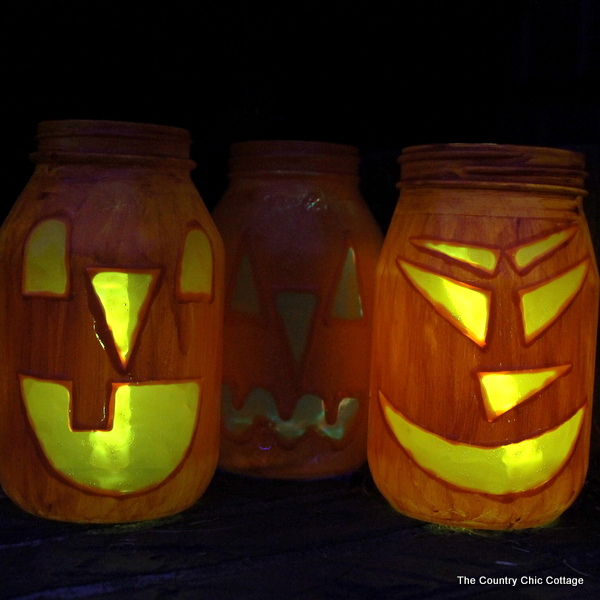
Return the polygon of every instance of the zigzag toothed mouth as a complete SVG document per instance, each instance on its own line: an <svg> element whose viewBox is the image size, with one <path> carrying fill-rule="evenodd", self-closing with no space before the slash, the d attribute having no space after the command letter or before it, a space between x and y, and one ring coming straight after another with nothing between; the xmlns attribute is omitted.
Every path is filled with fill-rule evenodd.
<svg viewBox="0 0 600 600"><path fill-rule="evenodd" d="M305 394L298 401L291 419L283 420L278 413L274 399L270 392L262 388L257 388L249 394L240 410L234 408L232 402L232 393L228 386L222 385L222 416L226 427L232 434L241 434L251 427L257 418L266 419L274 432L286 441L292 441L300 438L307 430L312 429L325 437L337 441L341 440L351 426L359 407L359 401L355 398L344 398L339 402L337 419L332 425L326 421L324 401L316 395Z"/></svg>

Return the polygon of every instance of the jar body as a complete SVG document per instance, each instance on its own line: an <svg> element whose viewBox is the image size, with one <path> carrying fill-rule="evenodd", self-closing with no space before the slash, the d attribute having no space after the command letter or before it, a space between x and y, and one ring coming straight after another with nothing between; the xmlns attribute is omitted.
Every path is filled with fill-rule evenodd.
<svg viewBox="0 0 600 600"><path fill-rule="evenodd" d="M39 156L36 170L3 225L0 237L0 291L4 309L0 317L0 331L2 335L0 469L3 490L23 509L46 518L84 522L117 522L155 518L181 511L196 501L211 480L217 462L224 256L219 235L189 176L189 161L151 156L157 136L175 128L139 126L151 130L142 148L108 157L113 142L101 141L89 156L71 152ZM77 133L84 128L93 146L107 127L118 144L137 125L106 122L64 122Z"/></svg>
<svg viewBox="0 0 600 600"><path fill-rule="evenodd" d="M321 478L350 472L365 462L369 358L373 303L375 262L381 245L381 234L357 188L357 156L351 152L346 165L327 172L327 159L349 149L338 145L295 142L248 142L232 147L231 184L212 214L224 240L227 255L224 339L223 412L220 465L223 469L254 476L278 478Z"/></svg>
<svg viewBox="0 0 600 600"><path fill-rule="evenodd" d="M555 158L549 149L460 146L409 148L400 159L403 169L400 199L378 264L372 363L369 444L369 462L377 487L396 509L414 518L459 527L502 529L537 526L552 521L572 503L583 485L588 463L598 304L598 275L590 236L581 208L581 190L568 178L583 179L567 161L581 162L582 158L569 152ZM541 171L540 180L526 185L518 178L535 178L534 170Z"/></svg>

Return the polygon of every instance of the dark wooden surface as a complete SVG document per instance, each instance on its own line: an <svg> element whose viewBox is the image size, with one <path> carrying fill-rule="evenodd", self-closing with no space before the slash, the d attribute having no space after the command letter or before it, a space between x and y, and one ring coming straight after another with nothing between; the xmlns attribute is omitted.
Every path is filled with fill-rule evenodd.
<svg viewBox="0 0 600 600"><path fill-rule="evenodd" d="M511 532L459 531L418 522L393 511L375 488L367 468L343 478L313 482L261 481L218 472L204 496L189 511L164 519L130 524L108 525L83 525L44 521L20 511L4 496L0 502L0 599L26 600L87 598L144 600L153 599L291 599L298 600L357 599L471 599L541 598L558 600L600 597L600 482L596 463L592 474L574 505L549 527ZM584 578L582 585L545 584L546 577ZM480 578L518 577L517 586L480 582ZM543 579L544 583L524 585L519 580L524 576ZM476 579L475 585L459 583L459 575Z"/></svg>

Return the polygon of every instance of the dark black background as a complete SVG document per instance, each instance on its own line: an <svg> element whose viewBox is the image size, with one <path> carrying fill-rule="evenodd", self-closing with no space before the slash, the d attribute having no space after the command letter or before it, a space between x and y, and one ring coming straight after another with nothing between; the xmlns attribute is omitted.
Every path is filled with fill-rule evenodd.
<svg viewBox="0 0 600 600"><path fill-rule="evenodd" d="M600 4L595 0L434 0L282 2L278 3L208 1L115 2L92 0L19 0L0 8L3 154L2 199L7 212L34 169L27 156L35 147L35 127L39 120L71 118L124 120L182 126L193 135L194 181L211 210L227 185L227 158L230 142L252 139L306 139L356 144L362 153L363 194L384 231L397 201L398 155L404 146L435 142L489 142L565 147L586 152L590 174L586 210L598 251L598 196L600 163L599 52ZM395 514L375 488L366 468L348 478L310 483L252 481L218 473L203 498L190 510L166 520L131 525L85 526L46 522L25 514L0 496L0 598L42 599L95 597L104 599L285 598L303 599L474 598L591 598L600 591L600 434L597 417L589 480L574 506L550 528L511 533L445 531ZM585 586L459 586L457 576L585 576Z"/></svg>
<svg viewBox="0 0 600 600"><path fill-rule="evenodd" d="M384 230L387 226L396 200L397 156L406 145L436 142L487 142L567 147L586 150L597 169L597 146L600 142L599 67L600 10L596 0L491 0L479 1L442 0L258 2L203 1L121 2L90 0L19 0L3 10L5 52L2 60L5 104L6 202L12 204L33 170L26 157L34 148L35 125L40 120L70 118L129 120L180 126L191 130L194 141L192 156L199 165L193 177L207 205L212 208L225 188L229 143L249 139L308 139L356 144L363 155L363 193Z"/></svg>

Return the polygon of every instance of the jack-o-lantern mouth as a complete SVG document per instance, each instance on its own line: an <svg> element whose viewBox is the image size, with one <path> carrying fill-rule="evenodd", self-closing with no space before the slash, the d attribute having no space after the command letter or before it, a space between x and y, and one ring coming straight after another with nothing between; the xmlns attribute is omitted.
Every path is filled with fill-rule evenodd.
<svg viewBox="0 0 600 600"><path fill-rule="evenodd" d="M222 415L223 421L228 431L235 436L241 435L250 428L258 421L267 422L270 429L285 443L291 443L297 441L309 430L313 430L324 437L336 442L342 440L352 425L359 407L359 400L355 398L343 398L338 405L337 420L333 423L329 423L326 418L324 403L322 399L315 395L306 394L299 399L291 419L284 420L280 416L273 397L267 390L260 388L255 389L249 394L240 410L236 410L232 402L232 394L228 386L222 385Z"/></svg>
<svg viewBox="0 0 600 600"><path fill-rule="evenodd" d="M114 383L112 387L110 424L106 430L76 431L71 428L70 419L72 391L70 382L43 379L20 375L21 391L30 423L44 454L55 470L70 480L84 487L113 494L135 492L153 487L161 483L175 471L189 449L196 424L201 392L201 380L162 381L138 383Z"/></svg>
<svg viewBox="0 0 600 600"><path fill-rule="evenodd" d="M379 401L382 414L396 440L418 466L441 480L467 490L497 495L523 492L543 485L554 477L571 456L580 432L587 404L582 406L572 417L552 429L521 441L497 446L481 446L448 440L443 437L422 428L407 419L379 391Z"/></svg>

